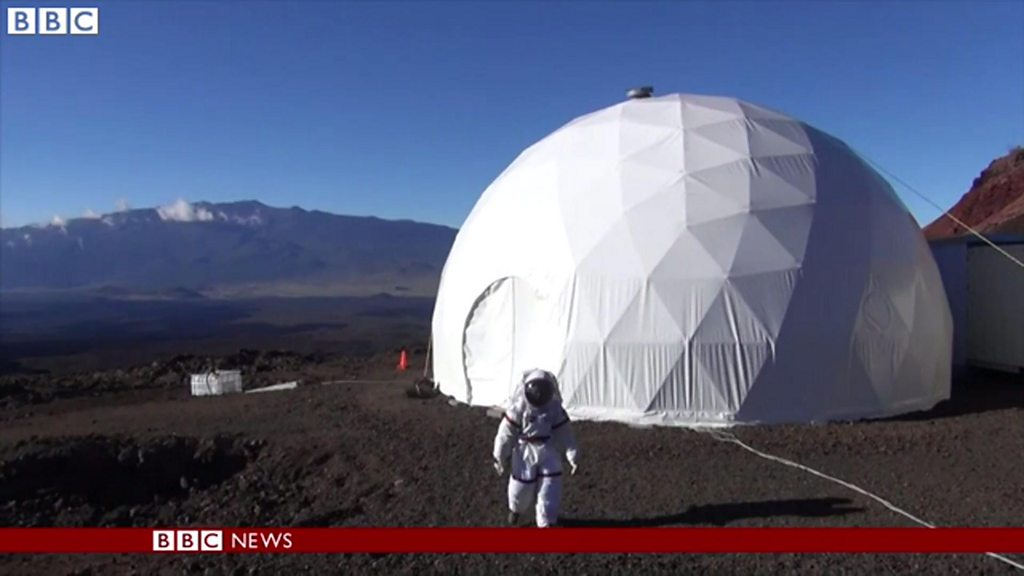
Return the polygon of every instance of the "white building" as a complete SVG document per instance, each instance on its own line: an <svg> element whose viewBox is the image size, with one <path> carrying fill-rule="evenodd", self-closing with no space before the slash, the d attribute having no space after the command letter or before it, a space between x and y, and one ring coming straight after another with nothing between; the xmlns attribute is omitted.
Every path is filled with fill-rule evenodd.
<svg viewBox="0 0 1024 576"><path fill-rule="evenodd" d="M222 394L239 393L243 391L241 373L237 370L232 370L228 371L219 371L208 373L191 375L191 391L193 396L222 395Z"/></svg>
<svg viewBox="0 0 1024 576"><path fill-rule="evenodd" d="M933 241L931 247L942 276L954 321L954 366L959 369L971 365L1013 372L1024 372L1024 270L1006 256L979 239L967 236ZM1024 262L1024 235L999 235L990 239L1003 250L1019 260Z"/></svg>
<svg viewBox="0 0 1024 576"><path fill-rule="evenodd" d="M938 270L920 228L887 182L841 141L786 115L731 98L676 94L630 100L578 117L527 149L485 190L457 236L443 271L432 324L435 379L444 393L474 405L501 405L525 369L539 367L557 373L566 409L576 418L679 425L814 421L885 416L929 408L950 395L952 321Z"/></svg>

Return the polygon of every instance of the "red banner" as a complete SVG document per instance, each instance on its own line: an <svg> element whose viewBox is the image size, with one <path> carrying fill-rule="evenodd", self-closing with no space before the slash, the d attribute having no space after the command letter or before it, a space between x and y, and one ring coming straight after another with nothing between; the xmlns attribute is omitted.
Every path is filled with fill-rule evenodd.
<svg viewBox="0 0 1024 576"><path fill-rule="evenodd" d="M623 529L576 528L543 530L523 528L332 528L310 529L270 528L187 528L165 529L115 528L9 528L0 530L0 553L662 553L1024 553L1024 528L679 528Z"/></svg>

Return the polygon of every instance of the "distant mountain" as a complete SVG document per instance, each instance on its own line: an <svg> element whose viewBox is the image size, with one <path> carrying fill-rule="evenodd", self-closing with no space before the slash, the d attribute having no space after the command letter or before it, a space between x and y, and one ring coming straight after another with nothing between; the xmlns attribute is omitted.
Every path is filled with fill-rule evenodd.
<svg viewBox="0 0 1024 576"><path fill-rule="evenodd" d="M99 296L116 298L142 294L160 298L199 298L213 296L349 295L379 293L427 294L436 289L442 267L457 231L449 227L406 221L390 221L372 217L343 216L297 208L274 208L255 201L219 203L180 201L165 207L124 211L106 215L3 230L0 235L0 289L7 291L93 291Z"/></svg>
<svg viewBox="0 0 1024 576"><path fill-rule="evenodd" d="M1017 147L1004 156L995 160L975 179L971 188L949 212L979 232L991 234L1012 233L1024 233L1024 148ZM941 216L925 228L925 234L930 239L935 239L963 235L968 231L945 216Z"/></svg>

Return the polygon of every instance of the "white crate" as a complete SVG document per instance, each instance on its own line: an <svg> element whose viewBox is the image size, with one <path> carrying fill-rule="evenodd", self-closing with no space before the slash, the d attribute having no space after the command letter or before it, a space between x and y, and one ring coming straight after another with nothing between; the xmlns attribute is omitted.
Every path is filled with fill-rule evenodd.
<svg viewBox="0 0 1024 576"><path fill-rule="evenodd" d="M242 392L242 381L240 371L236 370L230 371L220 371L209 373L191 375L191 391L193 396L221 395Z"/></svg>

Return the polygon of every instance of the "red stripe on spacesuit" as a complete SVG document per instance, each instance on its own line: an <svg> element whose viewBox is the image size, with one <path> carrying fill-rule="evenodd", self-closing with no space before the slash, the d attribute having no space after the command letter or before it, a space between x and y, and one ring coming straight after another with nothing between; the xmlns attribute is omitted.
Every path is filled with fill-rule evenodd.
<svg viewBox="0 0 1024 576"><path fill-rule="evenodd" d="M538 473L538 478L548 478L557 477L562 475L562 472L553 472L551 473Z"/></svg>
<svg viewBox="0 0 1024 576"><path fill-rule="evenodd" d="M526 480L519 478L515 476L511 476L512 479L520 483L526 484L530 484L534 483L538 480L535 478L531 480Z"/></svg>
<svg viewBox="0 0 1024 576"><path fill-rule="evenodd" d="M518 428L521 428L521 425L517 423L511 418L510 419L509 415L506 413L503 414L505 420L510 424Z"/></svg>

